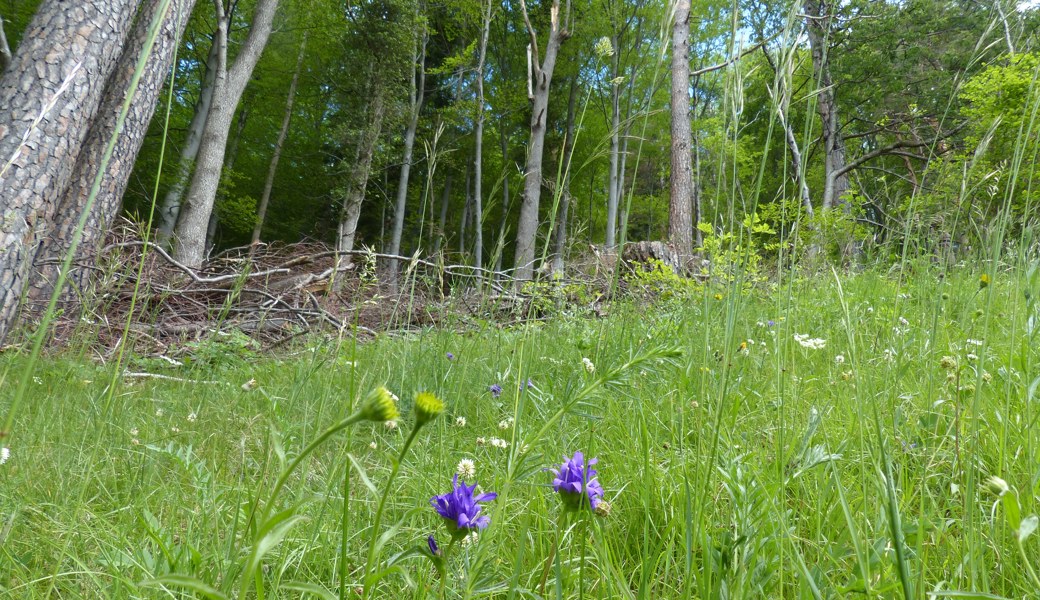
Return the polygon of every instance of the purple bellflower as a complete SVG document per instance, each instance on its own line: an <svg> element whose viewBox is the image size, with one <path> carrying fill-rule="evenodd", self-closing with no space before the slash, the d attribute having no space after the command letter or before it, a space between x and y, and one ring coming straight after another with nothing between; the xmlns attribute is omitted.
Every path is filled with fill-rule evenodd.
<svg viewBox="0 0 1040 600"><path fill-rule="evenodd" d="M502 388L500 384L495 383L488 388L494 398L498 398L502 392Z"/></svg>
<svg viewBox="0 0 1040 600"><path fill-rule="evenodd" d="M437 544L433 535L429 535L427 540L429 549L432 556L437 557L442 556L441 552Z"/></svg>
<svg viewBox="0 0 1040 600"><path fill-rule="evenodd" d="M489 517L485 515L480 515L481 509L479 503L493 500L497 497L497 493L485 493L474 496L476 485L466 486L464 481L460 484L458 475L454 475L453 488L449 493L432 497L430 501L433 507L444 520L453 537L460 538L474 530L486 528L490 521Z"/></svg>
<svg viewBox="0 0 1040 600"><path fill-rule="evenodd" d="M582 452L576 451L571 459L564 455L564 461L558 469L549 469L554 475L553 486L554 490L559 493L566 507L570 509L589 508L595 510L604 494L604 490L596 478L597 471L591 467L597 463L597 458L590 459L586 464Z"/></svg>

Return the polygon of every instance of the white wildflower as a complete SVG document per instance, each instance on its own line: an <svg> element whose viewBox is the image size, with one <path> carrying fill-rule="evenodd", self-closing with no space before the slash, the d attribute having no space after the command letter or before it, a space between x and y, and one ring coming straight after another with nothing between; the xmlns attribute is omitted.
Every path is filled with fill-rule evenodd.
<svg viewBox="0 0 1040 600"><path fill-rule="evenodd" d="M591 360L587 357L583 357L582 362L585 369L589 374L593 374L595 371L595 366Z"/></svg>
<svg viewBox="0 0 1040 600"><path fill-rule="evenodd" d="M481 436L476 439L476 444L479 446L483 446L487 444L487 441L485 437Z"/></svg>
<svg viewBox="0 0 1040 600"><path fill-rule="evenodd" d="M40 385L44 384L41 378L37 376L33 376L33 380L35 384Z"/></svg>
<svg viewBox="0 0 1040 600"><path fill-rule="evenodd" d="M155 416L160 418L163 417L164 413L164 409L160 408L156 410Z"/></svg>
<svg viewBox="0 0 1040 600"><path fill-rule="evenodd" d="M178 427L174 426L172 426L170 430L172 434L173 433L179 433L180 431Z"/></svg>
<svg viewBox="0 0 1040 600"><path fill-rule="evenodd" d="M883 352L883 356L886 361L891 362L895 360L896 355L896 351L892 348L886 348Z"/></svg>
<svg viewBox="0 0 1040 600"><path fill-rule="evenodd" d="M985 343L981 340L973 339L967 339L966 342L967 344L972 345L979 347L980 347Z"/></svg>
<svg viewBox="0 0 1040 600"><path fill-rule="evenodd" d="M594 52L601 60L605 58L613 56L615 52L611 39L609 37L603 36L597 41L594 47Z"/></svg>
<svg viewBox="0 0 1040 600"><path fill-rule="evenodd" d="M396 421L392 420L384 421L384 426L387 431L393 431L397 429L398 425Z"/></svg>
<svg viewBox="0 0 1040 600"><path fill-rule="evenodd" d="M974 361L978 360L978 356L974 353L969 352L966 356L967 360L970 361Z"/></svg>
<svg viewBox="0 0 1040 600"><path fill-rule="evenodd" d="M10 456L10 449L7 447L2 447L0 450L0 465L5 464L9 460Z"/></svg>
<svg viewBox="0 0 1040 600"><path fill-rule="evenodd" d="M504 449L508 447L509 443L506 441L496 437L490 438L490 445L497 448Z"/></svg>
<svg viewBox="0 0 1040 600"><path fill-rule="evenodd" d="M370 442L369 446L371 450L377 450L378 446L378 445L375 441L371 441L373 442Z"/></svg>
<svg viewBox="0 0 1040 600"><path fill-rule="evenodd" d="M139 433L139 430L136 428L132 428L129 432L129 434L133 437L137 437Z"/></svg>
<svg viewBox="0 0 1040 600"><path fill-rule="evenodd" d="M900 315L899 319L899 323L905 327L909 327L909 322L905 317L901 316Z"/></svg>
<svg viewBox="0 0 1040 600"><path fill-rule="evenodd" d="M465 417L461 416L457 416L455 420L455 425L458 427L465 427L467 422Z"/></svg>
<svg viewBox="0 0 1040 600"><path fill-rule="evenodd" d="M812 349L823 349L826 344L826 340L819 338L812 338L807 334L794 334L794 338L802 347Z"/></svg>
<svg viewBox="0 0 1040 600"><path fill-rule="evenodd" d="M251 391L258 386L256 379L250 379L241 385L241 389L244 391Z"/></svg>
<svg viewBox="0 0 1040 600"><path fill-rule="evenodd" d="M509 429L513 427L514 421L514 417L509 417L499 422L498 427L499 429L504 431Z"/></svg>
<svg viewBox="0 0 1040 600"><path fill-rule="evenodd" d="M197 415L195 412L191 412L187 417L187 421L193 423L197 420Z"/></svg>
<svg viewBox="0 0 1040 600"><path fill-rule="evenodd" d="M840 354L839 354L835 356L835 362L837 365L841 365L845 363L845 359L844 355Z"/></svg>
<svg viewBox="0 0 1040 600"><path fill-rule="evenodd" d="M459 542L462 547L467 547L474 544L478 541L479 537L477 532L473 531L467 535Z"/></svg>
<svg viewBox="0 0 1040 600"><path fill-rule="evenodd" d="M466 480L472 480L475 476L475 464L473 460L469 459L461 459L457 466L456 472L461 479Z"/></svg>

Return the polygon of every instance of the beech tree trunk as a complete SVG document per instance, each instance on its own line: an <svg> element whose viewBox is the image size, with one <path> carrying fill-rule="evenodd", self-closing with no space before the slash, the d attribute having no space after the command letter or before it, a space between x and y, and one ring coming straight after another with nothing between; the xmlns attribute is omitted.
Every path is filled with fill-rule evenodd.
<svg viewBox="0 0 1040 600"><path fill-rule="evenodd" d="M531 39L529 50L530 61L529 72L529 87L532 110L530 125L530 138L525 172L524 193L518 225L515 264L515 276L518 281L530 280L533 276L535 257L535 250L539 221L539 206L542 181L542 161L548 114L548 104L551 81L558 53L562 44L570 35L560 22L560 0L554 0L551 9L551 27L543 60L539 61L536 33L530 23L525 3L521 0L521 4L527 29Z"/></svg>
<svg viewBox="0 0 1040 600"><path fill-rule="evenodd" d="M424 25L415 42L415 55L413 61L409 109L409 120L405 131L403 157L396 195L393 225L390 244L386 253L394 256L400 253L408 191L408 187L413 156L414 143L425 94L425 66L428 35ZM389 281L396 286L399 265L399 260L388 260L386 265L389 273Z"/></svg>
<svg viewBox="0 0 1040 600"><path fill-rule="evenodd" d="M255 245L259 243L270 199L273 189L274 180L281 155L291 122L292 114L298 82L302 69L306 51L308 32L305 31L301 43L296 64L290 84L283 118L273 152L261 197L258 206L257 220L252 233L251 244Z"/></svg>
<svg viewBox="0 0 1040 600"><path fill-rule="evenodd" d="M157 215L158 221L157 241L168 249L170 245L179 215L183 196L191 177L193 166L198 153L212 103L221 48L218 42L218 33L214 31L212 42L205 66L199 96L195 104L193 116L188 128L188 134L180 152L177 174L172 185L165 195Z"/></svg>
<svg viewBox="0 0 1040 600"><path fill-rule="evenodd" d="M375 77L370 91L369 124L359 141L358 154L350 174L337 234L337 251L345 253L353 252L355 243L357 225L364 198L376 144L381 133L382 122L385 114L384 85L379 78ZM349 256L344 260L349 264Z"/></svg>
<svg viewBox="0 0 1040 600"><path fill-rule="evenodd" d="M14 323L28 273L44 235L53 217L54 209L72 178L77 158L102 102L105 84L117 63L138 8L138 1L124 0L66 2L62 0L44 0L36 12L16 53L0 79L0 183L0 204L5 208L0 224L0 345Z"/></svg>
<svg viewBox="0 0 1040 600"><path fill-rule="evenodd" d="M242 94L269 38L279 0L257 0L249 33L232 66L227 68L228 20L221 2L216 2L218 17L217 39L220 47L212 106L206 124L191 184L180 213L175 232L174 258L190 267L197 268L201 266L204 256L207 229L221 175L225 152L232 120Z"/></svg>
<svg viewBox="0 0 1040 600"><path fill-rule="evenodd" d="M692 136L689 109L690 70L689 63L689 36L690 0L677 0L672 39L671 84L671 133L672 137L670 187L669 224L669 240L677 252L686 260L692 255L694 226L693 221Z"/></svg>
<svg viewBox="0 0 1040 600"><path fill-rule="evenodd" d="M503 167L502 185L503 189L502 208L499 226L498 239L495 252L495 262L492 270L497 273L501 272L507 233L507 225L511 199L509 182L510 178L510 167L508 157L508 138L504 119L499 122L500 140L500 145Z"/></svg>
<svg viewBox="0 0 1040 600"><path fill-rule="evenodd" d="M150 0L143 8L114 71L109 77L99 111L76 162L71 182L58 202L52 229L37 255L32 297L37 303L49 300L58 275L59 263L71 246L81 215L96 179L105 149L116 132L118 117L127 97L137 65L143 52L150 51L122 128L117 137L112 157L99 183L98 192L85 223L77 253L78 257L91 255L104 238L105 234L119 213L134 162L143 143L150 122L159 103L159 96L168 78L175 52L195 4L195 0ZM153 23L160 18L161 25L153 44L149 50L149 31Z"/></svg>
<svg viewBox="0 0 1040 600"><path fill-rule="evenodd" d="M832 8L828 0L806 0L804 5L814 73L817 81L817 110L821 120L821 135L824 146L825 166L825 181L821 209L826 210L844 202L843 198L849 188L849 180L848 173L844 171L846 164L846 153L840 130L840 124L833 84L829 66L829 35L833 20Z"/></svg>

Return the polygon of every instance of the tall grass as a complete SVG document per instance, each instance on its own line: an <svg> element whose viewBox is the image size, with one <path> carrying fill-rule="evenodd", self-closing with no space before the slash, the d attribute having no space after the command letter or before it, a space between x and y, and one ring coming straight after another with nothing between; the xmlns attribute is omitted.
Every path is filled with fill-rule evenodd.
<svg viewBox="0 0 1040 600"><path fill-rule="evenodd" d="M948 265L900 248L900 260L854 272L778 271L765 280L740 272L700 282L661 278L654 302L618 300L605 318L561 312L549 320L502 328L485 322L457 331L424 328L360 344L355 330L313 339L283 356L254 357L247 349L212 340L212 359L176 369L177 380L124 379L122 359L110 366L62 355L39 360L46 318L32 354L0 354L11 456L0 468L0 595L31 598L297 597L814 598L1021 598L1036 594L1040 553L1033 533L1040 468L1037 400L1040 273L1031 228L1010 243L1010 190L1002 217L979 259ZM429 534L448 539L429 497L447 491L457 463L472 458L481 487L500 495L485 507L491 526L455 546L444 565L424 549ZM597 458L610 514L566 515L544 471L578 448ZM414 391L431 390L447 402L447 413L413 437L408 415L395 430L380 424L344 425L367 391L384 384L399 394L407 416ZM729 136L740 134L742 78L737 62L725 85ZM1022 131L1012 179L1032 185L1028 139L1034 133L1036 106ZM718 173L732 178L736 155L719 157ZM732 227L741 235L736 196L727 199ZM753 211L764 174L760 169L749 208ZM560 160L557 181L573 167ZM798 342L795 334L826 341L822 343ZM1005 485L984 485L994 475Z"/></svg>

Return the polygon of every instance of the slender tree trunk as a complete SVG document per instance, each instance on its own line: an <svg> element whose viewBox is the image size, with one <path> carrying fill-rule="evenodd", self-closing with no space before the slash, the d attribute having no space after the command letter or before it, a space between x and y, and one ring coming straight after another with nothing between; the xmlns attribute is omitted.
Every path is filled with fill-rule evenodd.
<svg viewBox="0 0 1040 600"><path fill-rule="evenodd" d="M221 174L232 119L250 77L267 43L279 0L257 0L250 31L233 64L227 68L228 20L219 1L214 4L218 7L218 39L221 47L212 106L206 123L193 178L179 216L175 232L176 240L174 258L194 269L201 265L205 248L207 224L212 212Z"/></svg>
<svg viewBox="0 0 1040 600"><path fill-rule="evenodd" d="M474 173L474 214L475 218L474 265L478 267L483 267L483 226L482 175L483 129L485 117L484 80L488 38L492 16L493 0L487 0L483 20L478 56L478 63L476 75L477 89L477 113L475 127ZM478 279L482 272L478 271Z"/></svg>
<svg viewBox="0 0 1040 600"><path fill-rule="evenodd" d="M357 225L364 198L376 145L380 136L385 110L384 99L385 89L381 79L374 77L370 94L369 125L365 130L359 143L358 157L351 171L343 209L338 228L337 241L337 250L344 253L353 252L355 243ZM349 264L349 256L345 260Z"/></svg>
<svg viewBox="0 0 1040 600"><path fill-rule="evenodd" d="M690 70L689 65L689 36L690 0L677 0L673 27L671 77L671 133L672 137L671 158L669 221L669 238L684 263L692 256L693 238L693 224L692 137L689 109Z"/></svg>
<svg viewBox="0 0 1040 600"><path fill-rule="evenodd" d="M180 153L177 173L173 183L165 195L157 215L158 219L157 241L165 247L169 248L181 207L181 202L186 188L190 180L194 163L198 153L212 103L221 46L218 41L218 32L213 32L213 39L204 69L204 73L198 99L195 104L193 116L188 128L188 133Z"/></svg>
<svg viewBox="0 0 1040 600"><path fill-rule="evenodd" d="M228 143L223 170L224 174L233 172L239 153L239 147L250 113L250 104L247 99L243 104L242 109L238 111L235 128ZM220 194L216 199L208 221L204 256L211 256L213 248L216 244L215 238L219 228L220 216L224 195Z"/></svg>
<svg viewBox="0 0 1040 600"><path fill-rule="evenodd" d="M470 220L472 200L471 187L471 171L467 168L466 172L464 201L459 234L459 249L460 255L464 255L466 250L466 231Z"/></svg>
<svg viewBox="0 0 1040 600"><path fill-rule="evenodd" d="M616 33L611 39L612 47L614 51L612 59L611 106L611 129L609 159L608 192L605 245L608 251L614 249L616 244L618 210L621 187L619 179L620 155L620 105L621 87L618 81L620 66L620 50L618 46L619 39Z"/></svg>
<svg viewBox="0 0 1040 600"><path fill-rule="evenodd" d="M542 161L547 123L550 86L559 50L562 44L570 35L560 22L560 0L554 0L551 9L551 27L543 59L539 64L536 34L528 18L525 2L520 1L531 42L529 48L530 64L529 85L532 107L527 163L525 170L524 193L517 230L516 267L515 277L520 281L531 280L534 270L535 250L539 221L539 206L542 181Z"/></svg>
<svg viewBox="0 0 1040 600"><path fill-rule="evenodd" d="M821 120L821 135L824 146L825 164L825 180L822 204L822 209L827 210L837 205L844 203L843 198L849 188L849 178L847 173L841 173L846 164L846 157L844 143L840 132L838 110L830 70L828 44L833 19L832 8L828 0L806 0L804 6L814 72L819 90L817 94L817 110Z"/></svg>
<svg viewBox="0 0 1040 600"><path fill-rule="evenodd" d="M441 199L437 230L435 233L434 250L434 256L439 256L443 243L446 238L446 221L451 194L452 182L452 173L449 172L446 177Z"/></svg>
<svg viewBox="0 0 1040 600"><path fill-rule="evenodd" d="M509 213L511 199L509 182L510 178L508 155L508 137L505 131L505 123L503 118L500 122L500 145L503 167L503 192L501 218L500 217L498 239L495 255L495 263L493 269L497 275L502 269L504 249L506 241L508 217Z"/></svg>
<svg viewBox="0 0 1040 600"><path fill-rule="evenodd" d="M553 273L558 273L562 275L565 267L565 257L567 245L567 232L570 197L571 170L570 164L574 149L575 121L577 90L577 75L571 79L568 101L564 159L564 177L554 235L554 246L552 267Z"/></svg>
<svg viewBox="0 0 1040 600"><path fill-rule="evenodd" d="M134 162L143 142L173 61L175 52L196 0L149 0L138 17L117 65L106 85L103 99L96 119L77 158L71 182L59 200L51 230L37 255L32 294L34 302L45 302L50 298L59 270L59 262L71 247L80 218L98 174L105 150L113 136L117 138L111 159L99 182L98 192L85 223L76 257L89 256L103 240L106 232L118 215ZM140 58L148 50L148 58L121 130L117 134L117 121L128 94ZM150 28L160 18L161 24L153 44L149 47Z"/></svg>
<svg viewBox="0 0 1040 600"><path fill-rule="evenodd" d="M255 245L259 243L272 191L277 168L290 125L297 86L302 69L305 56L307 41L309 32L305 32L301 42L296 64L287 97L282 123L277 137L261 197L258 206L257 220L252 233L251 244Z"/></svg>
<svg viewBox="0 0 1040 600"><path fill-rule="evenodd" d="M415 137L424 100L425 86L425 65L428 34L424 25L422 31L416 35L410 94L410 110L409 121L405 131L403 159L396 194L393 226L390 244L386 254L395 255L400 254L411 166L412 162ZM387 265L390 283L396 287L399 264L398 260L388 260Z"/></svg>
<svg viewBox="0 0 1040 600"><path fill-rule="evenodd" d="M0 204L4 209L0 225L0 345L14 323L28 273L58 202L73 177L75 164L102 102L106 82L117 65L139 4L131 0L76 2L45 0L37 10L16 53L0 79L0 187Z"/></svg>

